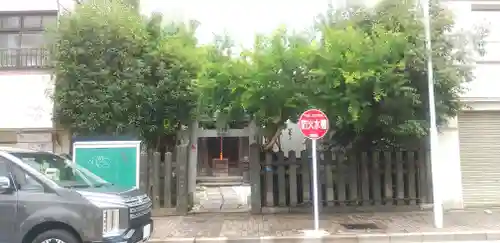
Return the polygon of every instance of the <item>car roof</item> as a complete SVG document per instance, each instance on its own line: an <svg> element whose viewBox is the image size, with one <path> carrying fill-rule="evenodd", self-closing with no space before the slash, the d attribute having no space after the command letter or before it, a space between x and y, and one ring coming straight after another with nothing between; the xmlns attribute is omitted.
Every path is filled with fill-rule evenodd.
<svg viewBox="0 0 500 243"><path fill-rule="evenodd" d="M40 153L41 151L32 150L28 149L19 148L11 147L4 147L0 146L0 151L6 152L9 153Z"/></svg>

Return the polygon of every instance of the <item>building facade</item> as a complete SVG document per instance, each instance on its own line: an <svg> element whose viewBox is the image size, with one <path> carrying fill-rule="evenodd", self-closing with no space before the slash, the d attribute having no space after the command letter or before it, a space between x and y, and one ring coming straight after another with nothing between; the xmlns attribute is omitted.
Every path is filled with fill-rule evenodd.
<svg viewBox="0 0 500 243"><path fill-rule="evenodd" d="M53 88L53 81L49 65L48 52L46 47L44 30L48 27L54 26L57 22L58 11L61 7L61 1L51 0L19 0L0 5L0 141L0 145L15 146L47 151L53 151L58 148L56 130L52 118L53 103L50 98ZM64 1L68 6L72 6L70 1Z"/></svg>
<svg viewBox="0 0 500 243"><path fill-rule="evenodd" d="M449 124L441 129L440 140L440 152L439 171L441 186L440 190L445 199L444 204L445 208L460 208L500 206L500 93L498 89L500 85L496 79L500 65L500 27L497 23L500 19L500 1L449 1L444 3L453 11L459 28L472 30L478 26L488 27L489 33L485 43L485 56L477 56L474 73L476 78L468 85L469 91L460 98L467 107L461 111L456 118L450 120Z"/></svg>

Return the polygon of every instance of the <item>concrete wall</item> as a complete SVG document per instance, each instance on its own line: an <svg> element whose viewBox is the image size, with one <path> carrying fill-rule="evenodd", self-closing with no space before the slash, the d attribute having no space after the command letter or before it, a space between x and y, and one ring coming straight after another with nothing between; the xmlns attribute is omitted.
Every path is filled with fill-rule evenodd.
<svg viewBox="0 0 500 243"><path fill-rule="evenodd" d="M0 129L53 129L52 117L53 103L50 97L53 87L53 83L50 74L38 72L2 72L0 75L0 114L2 114L0 121Z"/></svg>
<svg viewBox="0 0 500 243"><path fill-rule="evenodd" d="M35 71L31 72L26 71L20 72L9 71L7 72L0 72L0 114L2 114L0 121L0 140L3 145L12 146L47 151L53 151L53 143L52 139L53 125L52 119L53 103L50 97L53 87L51 75L46 72Z"/></svg>

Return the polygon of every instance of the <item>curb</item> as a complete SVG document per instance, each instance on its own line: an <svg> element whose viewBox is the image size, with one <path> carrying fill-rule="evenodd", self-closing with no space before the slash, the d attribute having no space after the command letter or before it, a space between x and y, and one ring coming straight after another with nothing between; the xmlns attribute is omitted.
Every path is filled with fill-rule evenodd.
<svg viewBox="0 0 500 243"><path fill-rule="evenodd" d="M435 242L486 241L500 241L500 230L498 231L477 231L455 232L429 232L409 233L355 234L343 234L329 235L316 238L301 236L274 236L252 237L204 237L182 238L152 239L148 242L163 243L370 243L395 243L393 242L404 243Z"/></svg>

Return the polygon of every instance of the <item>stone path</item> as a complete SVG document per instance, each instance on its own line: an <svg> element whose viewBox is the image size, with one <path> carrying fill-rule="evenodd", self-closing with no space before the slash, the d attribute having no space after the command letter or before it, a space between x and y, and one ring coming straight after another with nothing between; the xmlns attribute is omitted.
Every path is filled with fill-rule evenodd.
<svg viewBox="0 0 500 243"><path fill-rule="evenodd" d="M179 217L179 216L159 218L155 218L155 231L153 237L156 241L167 240L173 237L189 238L200 237L226 237L230 238L247 237L277 236L286 237L300 236L303 229L311 229L312 225L311 215L305 214L252 215L247 213L213 214L208 213ZM383 234L394 234L431 233L456 232L463 233L471 232L500 231L500 211L472 211L450 212L446 214L444 220L446 226L442 229L433 228L432 212L388 213L321 215L320 226L332 235ZM368 230L350 230L341 225L354 223L373 223L380 229ZM480 236L486 238L484 233Z"/></svg>
<svg viewBox="0 0 500 243"><path fill-rule="evenodd" d="M195 196L194 202L195 204L192 211L193 213L220 212L248 212L250 208L249 202L248 198L250 194L250 186L225 186L223 187L198 187Z"/></svg>

